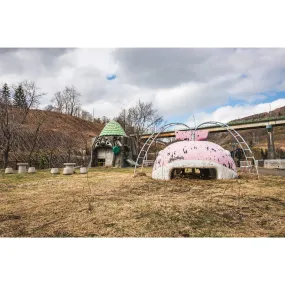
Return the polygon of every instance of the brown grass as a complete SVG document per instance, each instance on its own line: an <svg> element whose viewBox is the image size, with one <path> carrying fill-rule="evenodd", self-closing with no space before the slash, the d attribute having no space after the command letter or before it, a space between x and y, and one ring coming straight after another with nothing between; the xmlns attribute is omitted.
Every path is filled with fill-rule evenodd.
<svg viewBox="0 0 285 285"><path fill-rule="evenodd" d="M179 179L168 182L156 181L151 179L151 169L146 169L146 176L139 176L133 177L133 169L95 169L90 171L88 176L77 174L70 176L53 176L46 170L33 175L8 175L0 174L0 236L5 237L285 237L285 177L263 176L258 180L253 176L244 174L237 180L220 181L214 180L200 180L196 179L186 180Z"/></svg>

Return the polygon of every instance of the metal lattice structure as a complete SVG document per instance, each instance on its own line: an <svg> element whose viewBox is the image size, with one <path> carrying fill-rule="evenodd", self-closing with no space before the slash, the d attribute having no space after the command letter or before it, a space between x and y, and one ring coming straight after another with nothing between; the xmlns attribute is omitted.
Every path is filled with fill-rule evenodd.
<svg viewBox="0 0 285 285"><path fill-rule="evenodd" d="M210 122L206 122L202 123L195 128L193 137L195 141L195 136L196 132L201 126L206 125L218 125L218 126L226 128L226 129L232 136L236 141L242 150L245 158L246 160L246 166L249 170L250 169L252 168L250 162L253 161L255 170L258 177L259 177L258 166L253 153L248 145L242 136L234 129L228 125L224 123L213 121L208 121ZM152 144L162 132L173 126L181 125L187 128L187 130L191 128L187 125L183 123L170 123L161 127L157 132L153 132L146 141L141 149L137 158L134 170L134 174L135 174L138 167L140 167L142 172L143 169L144 163L144 162L147 156L147 154Z"/></svg>
<svg viewBox="0 0 285 285"><path fill-rule="evenodd" d="M190 128L188 125L181 123L169 123L159 128L160 129L156 132L153 132L149 138L146 141L141 149L137 158L134 170L134 174L135 174L138 167L140 167L142 172L143 169L144 163L144 161L147 156L147 154L152 144L160 134L169 128L173 126L182 125L186 127L187 129L191 129Z"/></svg>
<svg viewBox="0 0 285 285"><path fill-rule="evenodd" d="M253 153L248 145L241 135L234 129L228 125L224 123L213 121L208 121L210 122L206 122L202 123L195 128L194 135L194 140L195 138L195 134L198 128L199 128L204 125L210 125L208 124L214 125L218 125L218 126L226 128L227 130L233 137L239 145L242 150L246 160L246 167L249 169L251 169L251 165L250 163L252 159L254 163L254 167L257 175L259 178L258 167L258 166Z"/></svg>

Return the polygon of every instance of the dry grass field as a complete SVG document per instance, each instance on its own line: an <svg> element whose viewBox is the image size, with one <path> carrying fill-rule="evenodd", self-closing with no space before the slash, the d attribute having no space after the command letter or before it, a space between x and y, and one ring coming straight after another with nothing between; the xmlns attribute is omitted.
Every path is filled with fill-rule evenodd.
<svg viewBox="0 0 285 285"><path fill-rule="evenodd" d="M20 174L6 175L0 172L0 236L5 237L285 237L285 177L269 176L261 176L259 180L253 175L241 174L239 179L223 181L190 179L189 180L175 179L169 182L156 181L151 179L151 169L146 170L146 176L133 177L133 169L98 168L90 170L88 175L75 174L71 176L65 176L61 175L53 176L47 171L41 171L35 174L18 175Z"/></svg>

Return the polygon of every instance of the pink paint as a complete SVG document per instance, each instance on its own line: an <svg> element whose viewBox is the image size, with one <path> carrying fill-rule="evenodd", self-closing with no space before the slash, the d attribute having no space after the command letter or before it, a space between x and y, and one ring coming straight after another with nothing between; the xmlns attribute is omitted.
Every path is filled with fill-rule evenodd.
<svg viewBox="0 0 285 285"><path fill-rule="evenodd" d="M212 142L204 141L179 141L170 145L163 150L159 152L159 154L155 161L154 168L155 169L172 162L176 160L203 160L212 161L224 166L236 172L236 166L229 152L224 149L220 146Z"/></svg>
<svg viewBox="0 0 285 285"><path fill-rule="evenodd" d="M196 132L192 131L177 131L175 132L176 138L176 140L182 140L193 141L193 134ZM195 136L195 140L198 141L203 141L207 140L209 131L203 130L197 130Z"/></svg>

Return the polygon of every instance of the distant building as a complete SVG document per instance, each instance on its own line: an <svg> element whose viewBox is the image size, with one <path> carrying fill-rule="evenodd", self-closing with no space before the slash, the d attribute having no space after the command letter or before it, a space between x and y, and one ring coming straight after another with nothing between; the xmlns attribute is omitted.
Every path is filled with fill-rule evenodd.
<svg viewBox="0 0 285 285"><path fill-rule="evenodd" d="M90 166L93 167L101 166L122 167L134 166L137 155L137 151L135 142L133 137L128 137L123 129L119 123L115 121L110 121L104 128L101 132L99 136L95 137L93 140L91 154L91 159Z"/></svg>

